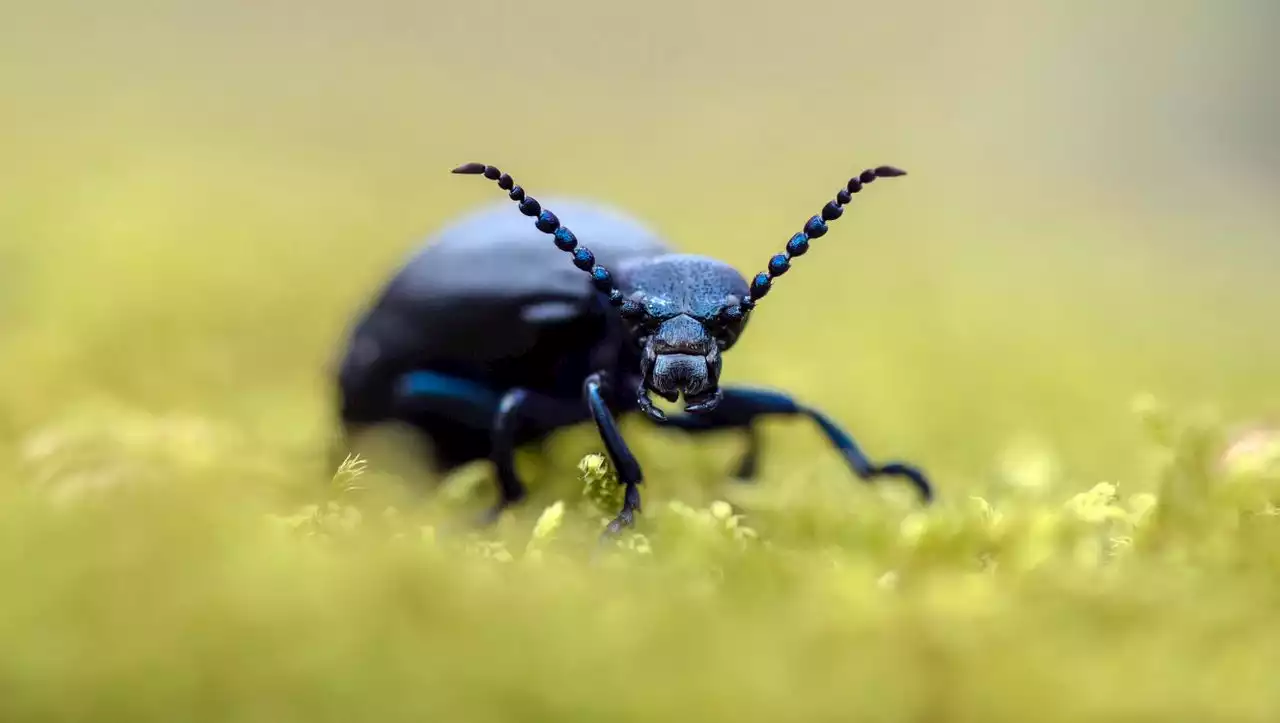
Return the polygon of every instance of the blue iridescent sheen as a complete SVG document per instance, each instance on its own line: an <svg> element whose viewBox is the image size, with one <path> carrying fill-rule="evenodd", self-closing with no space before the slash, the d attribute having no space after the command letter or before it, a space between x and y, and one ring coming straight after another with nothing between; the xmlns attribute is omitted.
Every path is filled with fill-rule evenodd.
<svg viewBox="0 0 1280 723"><path fill-rule="evenodd" d="M553 213L548 210L542 210L535 222L535 227L539 230L545 233L553 233L559 228L560 224L559 220Z"/></svg>
<svg viewBox="0 0 1280 723"><path fill-rule="evenodd" d="M434 398L455 398L487 407L495 407L499 400L499 395L484 385L449 375L427 370L418 370L402 376L399 383L399 393L407 398L427 397Z"/></svg>
<svg viewBox="0 0 1280 723"><path fill-rule="evenodd" d="M804 255L809 249L810 245L808 237L802 232L794 235L788 242L786 246L786 250L789 255L794 258Z"/></svg>
<svg viewBox="0 0 1280 723"><path fill-rule="evenodd" d="M777 254L771 258L767 268L770 275L776 277L785 273L790 267L789 257L785 254Z"/></svg>
<svg viewBox="0 0 1280 723"><path fill-rule="evenodd" d="M826 234L828 228L825 222L818 216L812 216L806 223L804 229L805 234L811 239L816 239L821 237Z"/></svg>
<svg viewBox="0 0 1280 723"><path fill-rule="evenodd" d="M554 231L554 243L560 250L568 252L573 251L576 247L578 242L574 234L566 226L561 226Z"/></svg>
<svg viewBox="0 0 1280 723"><path fill-rule="evenodd" d="M580 246L573 252L573 263L580 269L589 272L595 265L595 258L590 249L584 246Z"/></svg>
<svg viewBox="0 0 1280 723"><path fill-rule="evenodd" d="M535 216L539 215L541 208L540 203L535 199L531 197L525 197L519 204L519 208L520 212L527 216Z"/></svg>
<svg viewBox="0 0 1280 723"><path fill-rule="evenodd" d="M593 285L598 289L606 292L612 288L612 274L605 268L596 264L590 271Z"/></svg>
<svg viewBox="0 0 1280 723"><path fill-rule="evenodd" d="M771 280L769 274L765 272L761 272L754 277L751 286L751 294L754 299L759 299L766 295L770 289L771 285Z"/></svg>

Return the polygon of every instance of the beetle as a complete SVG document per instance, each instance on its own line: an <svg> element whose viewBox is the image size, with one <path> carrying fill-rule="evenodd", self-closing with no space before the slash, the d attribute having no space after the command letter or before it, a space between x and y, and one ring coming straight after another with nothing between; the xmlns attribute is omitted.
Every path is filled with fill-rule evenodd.
<svg viewBox="0 0 1280 723"><path fill-rule="evenodd" d="M926 505L933 499L933 487L921 469L905 462L873 464L844 429L824 413L777 390L719 384L723 355L737 343L756 307L780 277L840 218L854 195L878 179L906 175L892 165L870 168L853 177L749 282L725 261L676 251L645 225L614 208L570 199L556 201L575 231L496 166L469 162L452 171L492 180L517 206L486 207L437 232L396 273L353 327L337 374L342 432L347 441L364 429L391 420L409 424L435 443L435 470L443 472L486 457L495 470L499 498L483 519L488 523L527 494L514 466L514 449L541 441L560 428L593 420L624 491L622 509L603 531L606 537L632 525L641 509L642 469L618 430L618 417L637 411L653 422L690 433L742 429L749 445L734 475L744 481L755 477L760 445L754 423L765 416L800 416L813 421L859 478L899 477L912 484ZM669 416L653 403L651 394L675 403L683 396L684 411Z"/></svg>

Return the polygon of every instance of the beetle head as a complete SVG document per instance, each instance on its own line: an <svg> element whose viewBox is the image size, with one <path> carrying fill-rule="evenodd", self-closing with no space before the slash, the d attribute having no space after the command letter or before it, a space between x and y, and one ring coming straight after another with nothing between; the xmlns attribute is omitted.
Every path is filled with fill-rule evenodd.
<svg viewBox="0 0 1280 723"><path fill-rule="evenodd" d="M737 270L718 259L690 254L672 254L632 261L619 269L619 284L626 294L619 311L641 355L642 382L637 391L637 401L643 412L657 420L665 419L663 413L652 404L650 393L674 403L683 396L686 411L692 413L708 412L716 407L721 397L719 383L723 354L736 343L747 323L747 315L742 312L741 303L749 294L749 285Z"/></svg>
<svg viewBox="0 0 1280 723"><path fill-rule="evenodd" d="M651 392L673 403L683 395L686 412L697 413L709 411L718 405L721 395L719 380L722 364L721 351L728 346L707 324L684 313L664 319L646 318L638 325L636 341L642 346L641 368L642 380L637 399L642 410L651 417L660 420L666 418L648 397Z"/></svg>

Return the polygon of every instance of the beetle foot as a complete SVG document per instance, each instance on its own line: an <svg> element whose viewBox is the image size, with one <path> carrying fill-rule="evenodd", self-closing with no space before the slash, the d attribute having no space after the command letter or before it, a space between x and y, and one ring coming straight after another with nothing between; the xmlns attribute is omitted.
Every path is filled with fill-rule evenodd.
<svg viewBox="0 0 1280 723"><path fill-rule="evenodd" d="M602 540L608 540L621 533L624 528L629 528L634 526L634 513L628 510L622 512L613 520L609 522L602 534Z"/></svg>
<svg viewBox="0 0 1280 723"><path fill-rule="evenodd" d="M910 464L899 462L893 462L883 465L878 465L872 468L870 477L895 477L902 478L909 482L916 490L924 503L929 504L933 499L934 495L932 486L925 474L918 468Z"/></svg>
<svg viewBox="0 0 1280 723"><path fill-rule="evenodd" d="M482 529L491 527L497 524L503 513L509 506L504 501L491 506L477 516L476 521L476 526Z"/></svg>
<svg viewBox="0 0 1280 723"><path fill-rule="evenodd" d="M626 486L623 506L617 517L607 525L601 535L601 542L606 542L616 536L625 528L634 527L636 513L641 512L641 503L638 486L633 483Z"/></svg>
<svg viewBox="0 0 1280 723"><path fill-rule="evenodd" d="M500 520L503 513L514 506L524 498L523 493L516 498L502 498L489 507L476 518L476 526L480 528L489 528L496 524Z"/></svg>

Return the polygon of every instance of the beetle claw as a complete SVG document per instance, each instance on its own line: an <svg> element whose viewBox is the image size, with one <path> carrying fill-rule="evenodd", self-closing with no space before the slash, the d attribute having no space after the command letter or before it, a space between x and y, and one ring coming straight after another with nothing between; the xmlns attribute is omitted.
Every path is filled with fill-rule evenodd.
<svg viewBox="0 0 1280 723"><path fill-rule="evenodd" d="M694 413L694 414L707 412L717 407L723 398L723 392L719 387L712 393L700 398L696 398L691 401L686 397L685 413Z"/></svg>
<svg viewBox="0 0 1280 723"><path fill-rule="evenodd" d="M640 409L643 412L652 420L660 423L666 421L666 415L661 409L655 406L649 396L647 387L641 385L638 390L637 395L637 402Z"/></svg>
<svg viewBox="0 0 1280 723"><path fill-rule="evenodd" d="M630 528L635 526L635 515L641 512L642 505L638 488L635 484L628 484L625 489L624 496L624 503L618 515L605 527L600 537L601 543L605 543L617 537L624 528Z"/></svg>

